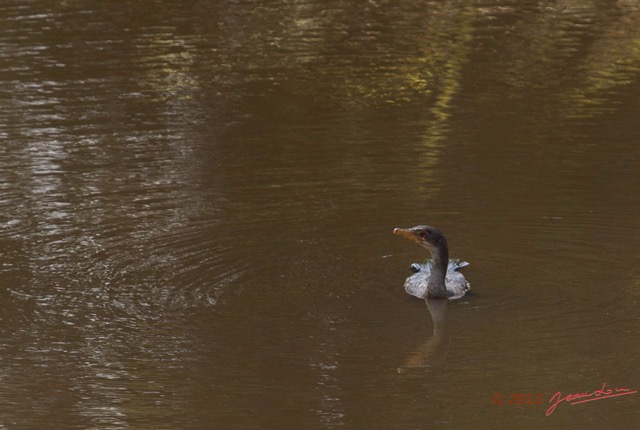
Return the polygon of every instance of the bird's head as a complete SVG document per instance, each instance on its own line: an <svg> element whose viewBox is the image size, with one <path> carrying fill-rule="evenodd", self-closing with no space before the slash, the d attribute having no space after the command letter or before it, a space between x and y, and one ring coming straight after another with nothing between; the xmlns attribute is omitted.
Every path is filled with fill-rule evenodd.
<svg viewBox="0 0 640 430"><path fill-rule="evenodd" d="M420 225L408 229L398 228L393 229L393 233L404 237L428 249L432 252L447 246L445 237L439 229L435 227L424 225Z"/></svg>

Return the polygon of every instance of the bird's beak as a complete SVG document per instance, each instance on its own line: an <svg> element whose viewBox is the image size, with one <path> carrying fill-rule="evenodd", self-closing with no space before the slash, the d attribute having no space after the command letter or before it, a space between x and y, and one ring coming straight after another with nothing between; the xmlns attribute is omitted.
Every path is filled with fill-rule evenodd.
<svg viewBox="0 0 640 430"><path fill-rule="evenodd" d="M409 229L395 228L393 231L394 234L399 235L406 238L419 244L422 244L422 240L420 240L420 237L411 230Z"/></svg>

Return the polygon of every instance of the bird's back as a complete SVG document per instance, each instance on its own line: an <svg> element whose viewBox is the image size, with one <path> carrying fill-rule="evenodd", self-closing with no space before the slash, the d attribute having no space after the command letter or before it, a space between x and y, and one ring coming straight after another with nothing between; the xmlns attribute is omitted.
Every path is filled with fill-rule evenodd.
<svg viewBox="0 0 640 430"><path fill-rule="evenodd" d="M468 262L455 259L451 259L448 264L445 280L445 286L449 295L449 300L453 300L461 298L470 290L470 286L463 274L458 271L460 269L470 264ZM411 265L411 269L416 272L411 276L406 279L404 286L406 292L415 297L424 298L426 294L429 277L432 269L432 260L428 260L424 263L415 263Z"/></svg>

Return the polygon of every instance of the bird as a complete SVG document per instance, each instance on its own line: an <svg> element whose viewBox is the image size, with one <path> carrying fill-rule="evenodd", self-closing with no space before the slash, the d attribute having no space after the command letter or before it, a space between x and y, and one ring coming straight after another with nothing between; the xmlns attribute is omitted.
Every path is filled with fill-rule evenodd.
<svg viewBox="0 0 640 430"><path fill-rule="evenodd" d="M428 249L431 254L431 259L422 264L416 263L412 264L411 268L415 273L407 278L404 285L405 291L411 295L423 299L445 299L454 300L463 297L470 289L470 285L463 275L458 270L468 265L468 262L454 259L449 260L449 253L447 241L440 229L426 225L420 225L410 228L394 228L393 233L406 238Z"/></svg>

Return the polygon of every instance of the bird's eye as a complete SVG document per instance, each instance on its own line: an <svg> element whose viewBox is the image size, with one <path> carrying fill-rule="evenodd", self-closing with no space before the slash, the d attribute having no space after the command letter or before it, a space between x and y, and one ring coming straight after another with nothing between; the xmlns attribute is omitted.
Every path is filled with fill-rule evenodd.
<svg viewBox="0 0 640 430"><path fill-rule="evenodd" d="M420 233L420 237L425 238L428 236L428 232L424 231Z"/></svg>

